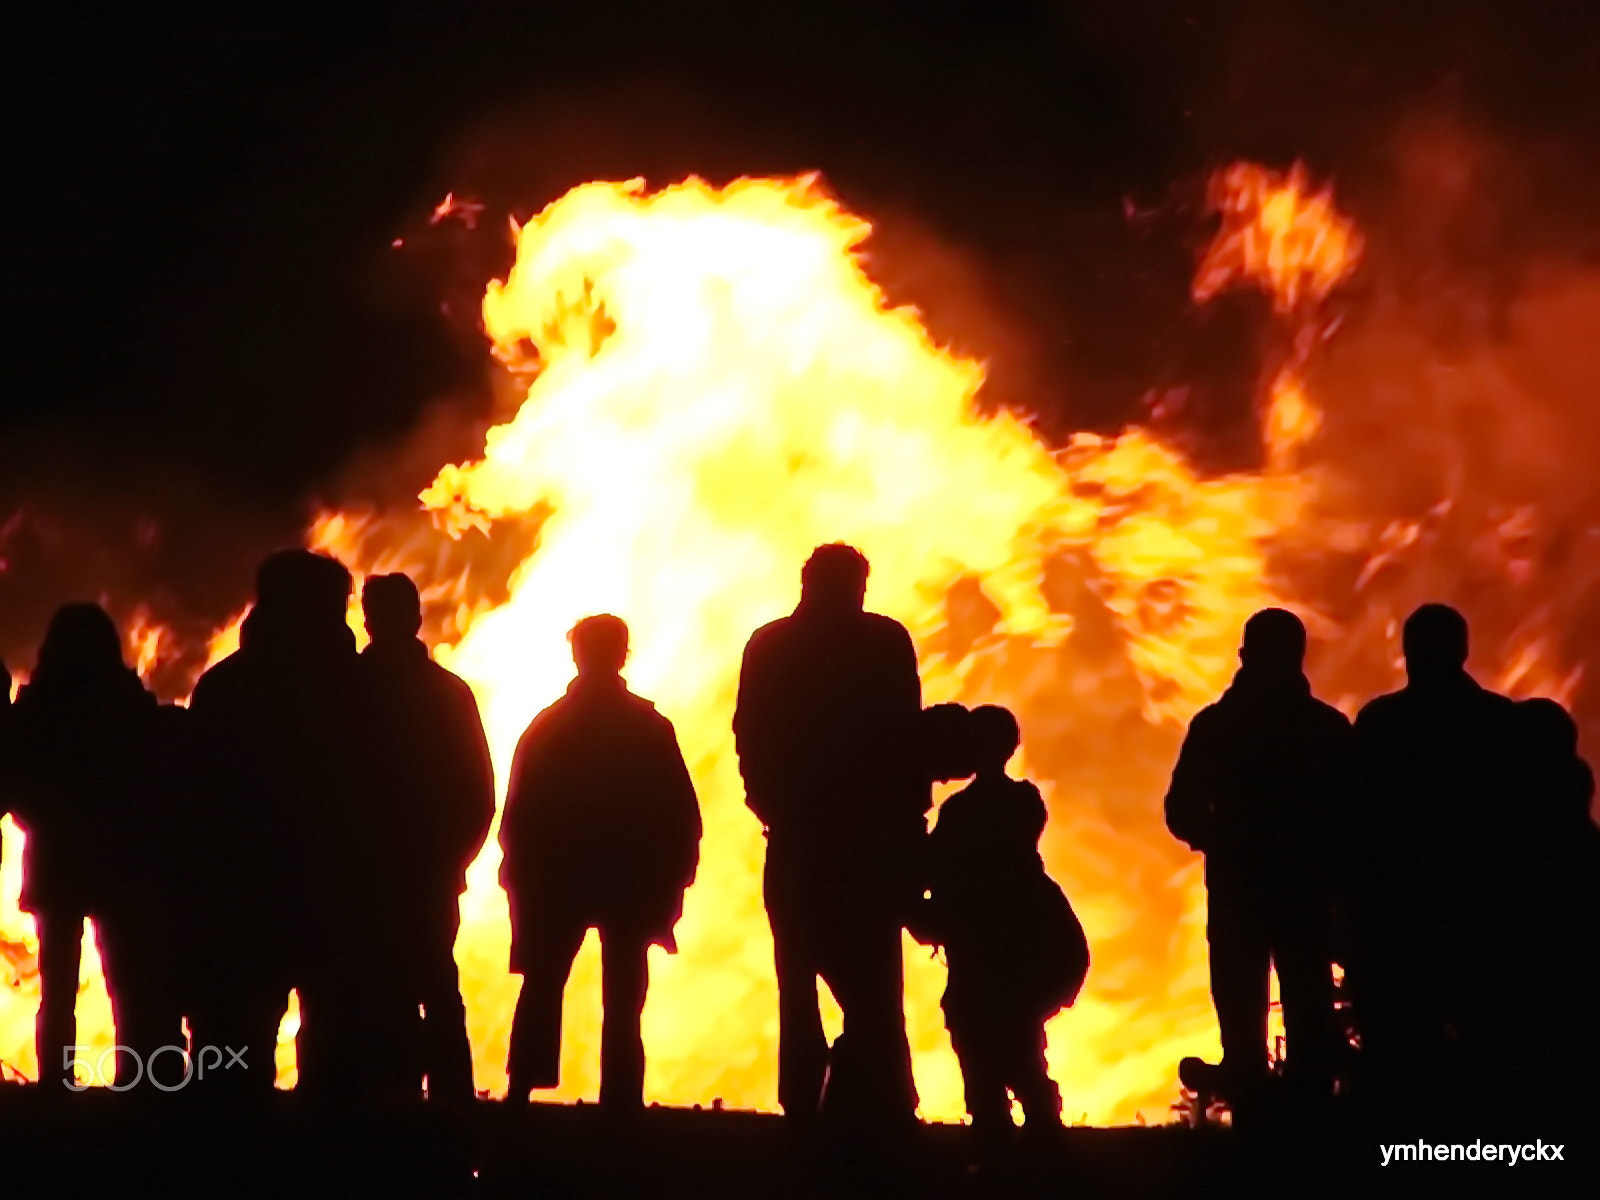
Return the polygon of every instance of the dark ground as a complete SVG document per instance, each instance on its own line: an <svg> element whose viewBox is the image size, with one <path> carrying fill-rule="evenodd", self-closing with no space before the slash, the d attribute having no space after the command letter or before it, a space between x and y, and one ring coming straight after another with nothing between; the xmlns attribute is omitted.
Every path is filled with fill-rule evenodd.
<svg viewBox="0 0 1600 1200"><path fill-rule="evenodd" d="M616 1127L593 1106L536 1105L517 1112L497 1102L479 1103L471 1113L446 1116L413 1108L360 1117L299 1108L290 1094L251 1114L229 1113L186 1096L158 1105L100 1092L46 1099L23 1087L0 1088L0 1158L5 1196L82 1195L560 1197L1108 1196L1129 1197L1276 1195L1593 1194L1596 1145L1568 1145L1564 1164L1380 1164L1376 1136L1327 1124L1296 1138L1279 1129L1247 1135L1220 1128L1073 1128L1051 1147L1019 1150L1009 1171L986 1176L968 1170L969 1132L960 1126L925 1126L901 1146L801 1143L776 1116L653 1108L632 1125Z"/></svg>

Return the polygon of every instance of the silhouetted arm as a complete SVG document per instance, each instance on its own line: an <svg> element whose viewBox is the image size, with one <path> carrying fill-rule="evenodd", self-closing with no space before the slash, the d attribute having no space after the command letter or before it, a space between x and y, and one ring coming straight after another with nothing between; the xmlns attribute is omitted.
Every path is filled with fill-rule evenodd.
<svg viewBox="0 0 1600 1200"><path fill-rule="evenodd" d="M954 822L946 819L951 812L950 800L947 800L927 838L924 862L925 869L926 895L914 902L906 927L915 941L927 946L942 946L946 939L946 924L941 911L952 848Z"/></svg>
<svg viewBox="0 0 1600 1200"><path fill-rule="evenodd" d="M493 821L495 806L494 775L491 755L475 696L465 682L459 682L455 707L458 784L455 809L459 819L458 830L462 839L455 848L463 865L469 864L483 845Z"/></svg>
<svg viewBox="0 0 1600 1200"><path fill-rule="evenodd" d="M8 773L9 811L23 829L39 818L44 756L41 745L44 735L39 718L30 702L29 692L25 685L8 715L10 750L6 767Z"/></svg>
<svg viewBox="0 0 1600 1200"><path fill-rule="evenodd" d="M664 752L663 801L667 811L670 834L669 860L673 866L673 877L685 889L692 883L697 872L700 840L703 832L702 819L696 791L672 725L664 720Z"/></svg>
<svg viewBox="0 0 1600 1200"><path fill-rule="evenodd" d="M525 854L528 848L528 828L536 801L533 795L541 746L541 721L537 717L520 739L513 759L499 833L499 842L503 855L500 876L502 884L508 891L519 884Z"/></svg>
<svg viewBox="0 0 1600 1200"><path fill-rule="evenodd" d="M4 817L10 810L10 797L13 786L14 754L11 742L12 732L11 677L4 661L0 659L0 817Z"/></svg>
<svg viewBox="0 0 1600 1200"><path fill-rule="evenodd" d="M747 807L767 826L774 819L773 800L782 787L782 775L773 743L775 712L773 688L782 682L769 679L768 653L763 631L758 631L747 643L742 660L733 728L740 771L745 787Z"/></svg>
<svg viewBox="0 0 1600 1200"><path fill-rule="evenodd" d="M1191 723L1172 774L1164 805L1166 825L1172 834L1195 850L1204 852L1208 844L1212 811L1212 789L1215 783L1213 756L1204 711Z"/></svg>
<svg viewBox="0 0 1600 1200"><path fill-rule="evenodd" d="M892 644L890 680L891 684L890 696L896 710L913 714L920 714L922 707L922 698L919 665L913 640L905 628L897 623L893 626L895 633Z"/></svg>
<svg viewBox="0 0 1600 1200"><path fill-rule="evenodd" d="M1343 888L1338 880L1344 871L1353 822L1356 786L1355 737L1352 723L1341 712L1329 710L1322 735L1319 789L1316 797L1318 805L1313 836L1329 857L1335 886Z"/></svg>
<svg viewBox="0 0 1600 1200"><path fill-rule="evenodd" d="M919 729L922 712L922 697L919 665L914 644L908 631L897 622L882 618L890 633L885 641L882 692L886 722L880 733L886 741L880 750L897 807L900 795L919 818L926 814L932 803L928 764L923 757Z"/></svg>

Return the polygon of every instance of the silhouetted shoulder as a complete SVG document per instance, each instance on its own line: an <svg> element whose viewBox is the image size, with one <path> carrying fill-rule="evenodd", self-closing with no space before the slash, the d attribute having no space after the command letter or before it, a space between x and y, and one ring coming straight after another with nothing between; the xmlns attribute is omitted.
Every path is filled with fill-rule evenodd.
<svg viewBox="0 0 1600 1200"><path fill-rule="evenodd" d="M1376 697L1369 701L1359 710L1354 725L1359 729L1369 726L1380 725L1399 716L1407 706L1407 697L1403 691L1396 691Z"/></svg>
<svg viewBox="0 0 1600 1200"><path fill-rule="evenodd" d="M197 681L190 698L190 707L203 706L225 694L245 671L246 664L240 653L235 652L207 669Z"/></svg>
<svg viewBox="0 0 1600 1200"><path fill-rule="evenodd" d="M438 664L433 664L442 683L454 696L463 701L469 701L476 705L476 694L466 680Z"/></svg>
<svg viewBox="0 0 1600 1200"><path fill-rule="evenodd" d="M641 718L670 726L670 721L660 712L653 701L629 691L624 693L627 702Z"/></svg>
<svg viewBox="0 0 1600 1200"><path fill-rule="evenodd" d="M560 723L564 712L567 706L564 698L551 704L535 715L520 737L516 750L516 757L521 758L525 751L532 748L556 726Z"/></svg>
<svg viewBox="0 0 1600 1200"><path fill-rule="evenodd" d="M862 615L864 621L872 628L886 637L893 637L910 641L910 636L905 626L895 619L884 614L865 612Z"/></svg>
<svg viewBox="0 0 1600 1200"><path fill-rule="evenodd" d="M1314 697L1311 700L1311 709L1318 721L1327 727L1330 732L1349 732L1353 727L1353 723L1347 715L1335 706Z"/></svg>
<svg viewBox="0 0 1600 1200"><path fill-rule="evenodd" d="M753 632L747 642L747 655L782 639L794 624L792 616L784 616L762 625Z"/></svg>
<svg viewBox="0 0 1600 1200"><path fill-rule="evenodd" d="M641 697L633 696L631 698L640 706L638 712L641 723L649 726L659 735L676 740L676 732L673 723L665 714L661 713L654 703Z"/></svg>

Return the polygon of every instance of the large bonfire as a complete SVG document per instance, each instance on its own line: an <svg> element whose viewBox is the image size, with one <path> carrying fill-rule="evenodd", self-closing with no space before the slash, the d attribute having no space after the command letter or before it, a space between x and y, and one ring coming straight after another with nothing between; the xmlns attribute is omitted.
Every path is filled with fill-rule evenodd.
<svg viewBox="0 0 1600 1200"><path fill-rule="evenodd" d="M1199 864L1165 833L1159 813L1165 778L1186 720L1228 682L1242 621L1263 604L1302 606L1270 565L1280 543L1294 550L1324 482L1308 451L1320 427L1305 368L1329 330L1321 305L1360 264L1362 236L1300 169L1282 175L1243 163L1216 175L1210 197L1222 223L1194 278L1197 304L1230 287L1257 286L1270 294L1285 349L1262 385L1263 466L1248 473L1203 478L1176 449L1137 427L1114 439L1081 435L1053 450L1016 414L979 415L984 366L935 345L913 310L890 308L862 265L869 224L838 206L813 178L740 180L720 190L694 180L651 194L639 183L593 183L573 190L517 230L515 266L485 294L482 317L496 358L527 390L514 419L489 431L479 460L444 466L420 498L433 526L469 548L509 529L520 562L494 603L471 584L472 553L438 556L374 513L326 512L308 538L362 572L407 569L444 619L436 656L476 689L503 784L516 739L532 715L562 692L571 671L564 634L580 616L610 610L629 621L636 643L628 679L674 721L701 795L706 827L700 875L689 895L675 958L654 949L645 1027L650 1101L774 1109L777 1000L759 884L763 837L745 807L729 730L740 654L747 633L793 606L801 561L821 541L848 540L872 560L868 605L906 623L920 648L926 701L1003 702L1019 712L1025 738L1016 768L1041 782L1051 809L1046 861L1080 910L1096 959L1080 1003L1050 1026L1049 1059L1073 1115L1104 1123L1165 1115L1180 1055L1216 1051L1203 940L1204 900ZM500 1092L517 979L506 972L508 925L493 836L471 872L458 944L479 1088ZM960 1079L938 1009L943 966L907 940L907 1014L924 1117L960 1118ZM0 992L0 1058L31 1074L32 926L16 909L19 838L8 835L0 884L0 932L12 947L17 987ZM598 954L590 941L569 984L562 1099L597 1095L599 1018ZM110 1045L109 1014L91 955L80 1042ZM291 1017L279 1053L281 1080L293 1081Z"/></svg>

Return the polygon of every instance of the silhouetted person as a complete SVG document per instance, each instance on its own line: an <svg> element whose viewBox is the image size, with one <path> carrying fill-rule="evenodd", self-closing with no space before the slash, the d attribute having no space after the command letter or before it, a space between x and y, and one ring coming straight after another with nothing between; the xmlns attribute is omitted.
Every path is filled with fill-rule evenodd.
<svg viewBox="0 0 1600 1200"><path fill-rule="evenodd" d="M508 1069L511 1099L525 1102L530 1091L559 1083L562 995L574 958L591 927L600 935L604 1007L600 1099L603 1106L626 1111L641 1106L645 1061L640 1022L648 984L648 947L654 943L676 953L674 929L697 868L701 821L696 795L671 723L648 702L630 692L620 674L628 653L628 629L618 617L603 614L579 621L570 634L577 674L564 696L539 714L524 734L515 753L500 834L503 851L502 882L509 896L512 921L511 969L524 975L513 1023Z"/></svg>
<svg viewBox="0 0 1600 1200"><path fill-rule="evenodd" d="M1219 699L1196 715L1186 735L1164 804L1170 832L1205 855L1211 984L1223 1049L1222 1067L1208 1070L1194 1059L1184 1062L1185 1083L1200 1074L1238 1109L1256 1099L1267 1080L1267 1027L1270 969L1278 974L1287 1042L1286 1074L1312 1096L1330 1097L1337 1039L1333 1001L1331 932L1333 909L1329 847L1347 801L1350 723L1339 711L1315 698L1303 671L1307 632L1298 617L1282 609L1264 609L1245 622L1235 679Z"/></svg>
<svg viewBox="0 0 1600 1200"><path fill-rule="evenodd" d="M1546 698L1533 698L1517 703L1517 716L1525 748L1529 752L1527 818L1541 836L1554 840L1569 837L1581 840L1595 829L1591 809L1596 786L1593 771L1579 753L1579 732L1575 720L1559 702Z"/></svg>
<svg viewBox="0 0 1600 1200"><path fill-rule="evenodd" d="M945 948L949 974L942 1004L963 1077L966 1106L977 1135L989 1146L1012 1130L1010 1092L1021 1103L1030 1132L1060 1125L1061 1097L1047 1070L1045 1022L1075 999L1089 967L1088 942L1065 897L1045 871L1038 849L1048 813L1036 786L1007 776L1006 767L1021 741L1015 716L1002 707L985 705L968 714L968 729L958 738L974 781L942 802L930 839L926 939Z"/></svg>
<svg viewBox="0 0 1600 1200"><path fill-rule="evenodd" d="M332 559L299 549L270 555L258 572L255 604L242 626L239 650L203 675L190 707L203 757L209 904L196 915L199 967L205 991L191 1025L196 1046L247 1047L246 1068L217 1071L208 1081L264 1093L272 1088L275 1035L290 987L299 990L301 1021L297 1044L299 1087L311 1093L416 1091L418 1010L403 951L406 931L396 926L406 889L385 804L380 748L371 732L371 711L346 613L351 584L348 570Z"/></svg>
<svg viewBox="0 0 1600 1200"><path fill-rule="evenodd" d="M11 807L11 794L15 786L16 763L11 729L12 721L12 707L11 698L12 678L4 661L0 659L0 819L9 814ZM0 853L3 853L3 833L0 833Z"/></svg>
<svg viewBox="0 0 1600 1200"><path fill-rule="evenodd" d="M128 837L149 815L155 701L123 660L120 636L110 617L97 604L66 604L54 614L40 649L36 670L17 698L14 717L20 772L14 812L25 835L21 908L34 916L39 944L40 1005L36 1022L40 1082L53 1091L69 1078L84 921L92 916L119 1041L142 1051L182 1035L174 1012L168 1039L159 1027L159 1003L151 1004L151 963L142 952L148 936L142 897L131 885ZM124 1060L118 1072L134 1069Z"/></svg>
<svg viewBox="0 0 1600 1200"><path fill-rule="evenodd" d="M367 578L361 595L370 644L360 657L379 742L387 804L386 820L395 833L396 868L408 886L402 907L393 917L413 943L418 1000L424 1007L423 1060L430 1096L469 1101L474 1097L471 1053L454 949L460 923L459 897L466 889L466 870L481 848L493 819L495 803L492 761L473 692L464 681L433 662L418 634L421 627L421 600L413 582L402 573Z"/></svg>
<svg viewBox="0 0 1600 1200"><path fill-rule="evenodd" d="M1523 759L1516 828L1508 833L1504 859L1514 906L1507 916L1507 947L1519 957L1493 967L1505 977L1506 1056L1510 1063L1512 1089L1526 1100L1544 1101L1550 1111L1571 1114L1583 1110L1600 1064L1600 1036L1595 1017L1600 1008L1600 832L1590 815L1596 780L1579 752L1577 724L1557 701L1540 698L1518 702L1516 712Z"/></svg>
<svg viewBox="0 0 1600 1200"><path fill-rule="evenodd" d="M914 647L906 629L888 617L862 611L869 564L857 550L836 543L816 549L802 572L802 596L794 613L756 630L744 652L734 729L748 805L766 828L765 902L772 930L780 1009L779 1100L785 1113L804 1121L818 1114L911 1120L917 1104L904 1021L901 932L922 892L921 865L930 795L928 770L919 752L920 681ZM816 981L822 976L843 1011L843 1034L830 1051L821 1026Z"/></svg>
<svg viewBox="0 0 1600 1200"><path fill-rule="evenodd" d="M1398 1116L1431 1111L1503 1044L1506 1011L1505 966L1517 932L1507 926L1514 886L1504 869L1515 825L1519 738L1513 702L1478 685L1466 671L1467 625L1459 611L1429 603L1414 611L1402 627L1407 686L1366 704L1355 722L1357 781L1353 827L1351 896L1359 952L1347 975L1359 1020L1367 1074L1380 1100Z"/></svg>
<svg viewBox="0 0 1600 1200"><path fill-rule="evenodd" d="M974 772L971 739L971 710L962 704L947 702L929 706L923 710L918 722L918 754L931 781L941 783L970 778Z"/></svg>

